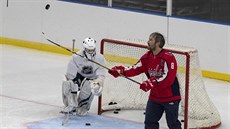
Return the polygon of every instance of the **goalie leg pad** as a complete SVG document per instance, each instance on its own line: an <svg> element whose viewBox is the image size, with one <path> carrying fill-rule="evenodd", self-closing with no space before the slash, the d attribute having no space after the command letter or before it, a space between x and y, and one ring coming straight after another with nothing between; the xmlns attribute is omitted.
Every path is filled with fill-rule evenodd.
<svg viewBox="0 0 230 129"><path fill-rule="evenodd" d="M77 98L78 94L74 94L70 93L69 95L63 97L66 99L63 99L63 101L65 105L64 110L63 108L62 112L67 112L65 113L70 112L71 112L76 109L76 108L78 104Z"/></svg>
<svg viewBox="0 0 230 129"><path fill-rule="evenodd" d="M67 96L66 96L62 93L63 104L66 106L68 106L68 100Z"/></svg>
<svg viewBox="0 0 230 129"><path fill-rule="evenodd" d="M62 95L63 103L65 106L65 108L67 108L69 106L73 107L77 107L78 104L77 99L77 92L74 92L73 94L73 87L75 87L75 84L70 80L66 81L65 79L62 83ZM68 110L66 109L64 109L64 110ZM70 107L69 108L70 110Z"/></svg>
<svg viewBox="0 0 230 129"><path fill-rule="evenodd" d="M71 82L69 81L63 81L62 84L62 92L64 96L65 94L65 96L69 94L71 91Z"/></svg>
<svg viewBox="0 0 230 129"><path fill-rule="evenodd" d="M62 84L62 96L63 102L65 106L68 106L68 97L71 91L70 89L70 85L68 85L67 81L63 81Z"/></svg>
<svg viewBox="0 0 230 129"><path fill-rule="evenodd" d="M83 82L81 87L78 99L79 104L78 102L77 112L75 112L79 115L86 115L89 110L94 97L94 96L91 91L90 82L91 81L87 80Z"/></svg>

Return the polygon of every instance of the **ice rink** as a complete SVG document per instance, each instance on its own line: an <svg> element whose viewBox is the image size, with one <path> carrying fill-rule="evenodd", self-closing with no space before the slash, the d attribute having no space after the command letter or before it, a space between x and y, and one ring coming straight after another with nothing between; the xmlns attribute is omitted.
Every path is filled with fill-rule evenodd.
<svg viewBox="0 0 230 129"><path fill-rule="evenodd" d="M140 128L145 129L143 124L144 118L143 111L120 111L118 115L111 112L103 113L102 116L97 116L97 96L94 100L89 115L85 118L71 118L68 126L61 126L61 122L63 115L59 113L62 107L61 84L64 73L65 73L67 64L71 56L69 56L34 50L25 48L5 45L0 45L0 119L0 129L68 129L72 128L81 129L122 129L123 126L126 129L135 129ZM228 82L205 78L204 80L208 94L220 113L222 121L220 129L230 129L230 83ZM162 117L161 124L161 129L167 129L167 125L165 124L164 117ZM92 123L90 127L84 125L88 121Z"/></svg>

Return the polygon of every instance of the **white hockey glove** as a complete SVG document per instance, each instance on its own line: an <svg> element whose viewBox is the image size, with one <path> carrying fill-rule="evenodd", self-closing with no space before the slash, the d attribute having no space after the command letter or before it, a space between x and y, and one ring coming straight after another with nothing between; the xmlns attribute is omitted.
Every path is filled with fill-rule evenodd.
<svg viewBox="0 0 230 129"><path fill-rule="evenodd" d="M92 80L90 82L91 91L93 95L100 96L102 92L103 86L103 79L98 79L100 78Z"/></svg>

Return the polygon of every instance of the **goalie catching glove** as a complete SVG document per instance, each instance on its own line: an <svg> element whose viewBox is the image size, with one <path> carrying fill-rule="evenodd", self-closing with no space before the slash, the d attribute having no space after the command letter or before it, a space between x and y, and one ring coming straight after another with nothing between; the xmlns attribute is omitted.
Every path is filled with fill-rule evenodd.
<svg viewBox="0 0 230 129"><path fill-rule="evenodd" d="M98 79L90 80L90 85L92 94L98 96L100 96L102 92L103 86L103 79L97 78Z"/></svg>
<svg viewBox="0 0 230 129"><path fill-rule="evenodd" d="M124 75L125 67L123 66L115 66L107 72L111 73L110 74L116 78L121 75Z"/></svg>
<svg viewBox="0 0 230 129"><path fill-rule="evenodd" d="M140 85L140 89L141 89L146 92L153 88L155 88L153 87L157 84L155 79L152 77L149 78L149 79L145 81L141 84Z"/></svg>

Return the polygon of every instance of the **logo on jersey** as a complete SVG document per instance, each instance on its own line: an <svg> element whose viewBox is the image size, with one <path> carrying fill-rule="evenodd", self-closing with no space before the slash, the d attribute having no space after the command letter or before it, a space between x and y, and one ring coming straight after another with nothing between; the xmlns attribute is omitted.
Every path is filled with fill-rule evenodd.
<svg viewBox="0 0 230 129"><path fill-rule="evenodd" d="M92 66L85 66L83 67L81 72L84 74L92 74L93 73L93 69Z"/></svg>
<svg viewBox="0 0 230 129"><path fill-rule="evenodd" d="M159 71L150 71L148 72L150 76L156 77L160 77L163 76L164 73L161 71L157 72Z"/></svg>

